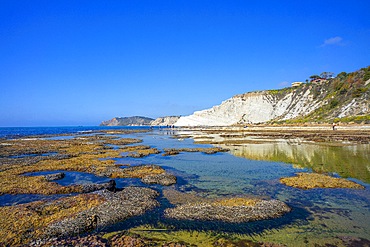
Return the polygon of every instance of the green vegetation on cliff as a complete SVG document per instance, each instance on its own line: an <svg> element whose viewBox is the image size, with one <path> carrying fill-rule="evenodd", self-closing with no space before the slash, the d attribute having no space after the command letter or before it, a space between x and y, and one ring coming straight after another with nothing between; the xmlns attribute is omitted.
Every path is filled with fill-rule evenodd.
<svg viewBox="0 0 370 247"><path fill-rule="evenodd" d="M273 90L267 91L274 95L284 95L292 90L296 90L295 95L301 95L298 93L303 93L309 89L313 99L320 102L320 106L315 110L306 115L297 117L293 119L283 120L275 120L271 123L280 123L295 124L313 122L321 123L336 122L346 122L363 123L370 124L370 118L370 66L351 73L341 72L334 78L328 78L320 81L314 80L295 88L287 88L279 90Z"/></svg>

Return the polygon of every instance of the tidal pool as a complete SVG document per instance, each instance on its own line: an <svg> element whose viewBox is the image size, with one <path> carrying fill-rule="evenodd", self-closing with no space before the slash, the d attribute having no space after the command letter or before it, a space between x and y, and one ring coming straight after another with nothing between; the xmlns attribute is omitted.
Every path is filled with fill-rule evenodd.
<svg viewBox="0 0 370 247"><path fill-rule="evenodd" d="M45 171L29 173L23 175L29 176L33 176L48 175L63 172L65 175L65 177L61 179L53 181L63 186L67 186L81 184L103 183L110 182L111 178L99 176L90 173L82 172L65 171L61 170L57 170L55 171ZM120 189L124 187L131 186L141 186L145 185L139 179L135 178L117 178L113 180L115 180L117 189Z"/></svg>

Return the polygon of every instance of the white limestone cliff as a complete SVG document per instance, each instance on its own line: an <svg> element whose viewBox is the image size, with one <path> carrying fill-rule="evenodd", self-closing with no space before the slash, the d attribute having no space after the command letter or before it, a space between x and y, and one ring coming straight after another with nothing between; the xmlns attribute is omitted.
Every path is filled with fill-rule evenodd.
<svg viewBox="0 0 370 247"><path fill-rule="evenodd" d="M288 119L307 114L320 106L320 103L313 100L309 90L297 92L297 91L293 89L284 95L278 95L268 91L253 92L235 96L223 102L219 105L206 110L198 111L191 115L182 117L176 122L175 126L227 126L237 124L251 124L267 122L273 119Z"/></svg>
<svg viewBox="0 0 370 247"><path fill-rule="evenodd" d="M178 116L168 116L164 117L160 117L154 120L149 124L152 126L162 126L173 125L178 121L180 117Z"/></svg>
<svg viewBox="0 0 370 247"><path fill-rule="evenodd" d="M330 94L328 85L306 84L299 87L289 88L278 90L273 90L254 92L238 95L224 101L220 104L209 109L194 112L192 115L181 117L175 124L175 126L223 126L264 123L273 120L287 120L305 116L324 106L330 105L336 99ZM369 92L365 91L360 97L351 98L347 98L342 102L337 102L338 107L330 108L330 112L327 116L331 119L357 115L369 114L370 110L369 97Z"/></svg>

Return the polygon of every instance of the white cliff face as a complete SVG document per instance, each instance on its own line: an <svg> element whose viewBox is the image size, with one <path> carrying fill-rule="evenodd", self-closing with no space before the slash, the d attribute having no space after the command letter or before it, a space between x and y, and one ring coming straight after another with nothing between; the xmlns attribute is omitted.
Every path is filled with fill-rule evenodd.
<svg viewBox="0 0 370 247"><path fill-rule="evenodd" d="M178 126L226 126L231 125L239 121L243 115L243 110L244 105L241 99L234 97L225 101L221 105L215 106L210 109L194 112L194 114L189 116L182 117L177 121L175 125Z"/></svg>
<svg viewBox="0 0 370 247"><path fill-rule="evenodd" d="M314 99L310 89L308 88L307 90L299 92L298 91L294 91L288 94L287 95L282 101L277 103L284 104L285 106L283 110L282 108L280 113L279 111L279 119L286 120L295 118L299 116L304 116L310 113L318 108L322 105L322 101L318 99Z"/></svg>
<svg viewBox="0 0 370 247"><path fill-rule="evenodd" d="M249 93L247 97L243 95L238 95L231 98L221 103L221 105L215 106L210 109L195 112L193 115L182 117L176 122L175 126L227 126L232 125L238 123L241 119L245 118L249 119L253 119L253 122L262 122L266 120L266 114L270 114L272 107L268 101L264 99L264 93ZM262 107L261 102L263 105Z"/></svg>
<svg viewBox="0 0 370 247"><path fill-rule="evenodd" d="M175 126L227 126L237 124L251 124L267 122L273 119L289 119L306 114L317 108L319 104L313 101L311 96L309 90L303 92L299 95L293 90L282 97L274 94L268 91L254 92L235 96L210 109L195 112L193 115L182 117L176 122Z"/></svg>
<svg viewBox="0 0 370 247"><path fill-rule="evenodd" d="M370 106L369 102L364 99L358 98L354 98L350 103L342 107L338 116L339 118L351 116L355 115L362 114L370 112Z"/></svg>
<svg viewBox="0 0 370 247"><path fill-rule="evenodd" d="M309 86L304 90L300 90L292 89L280 94L273 91L267 91L253 92L235 96L223 102L219 105L206 110L198 111L191 115L182 117L176 122L175 126L226 126L238 124L250 124L263 123L272 120L284 120L306 115L317 109L322 105L322 101L318 99L315 100L311 92Z"/></svg>
<svg viewBox="0 0 370 247"><path fill-rule="evenodd" d="M351 116L365 116L370 114L370 79L365 82L359 76L356 80L357 88L353 87L346 88L341 86L349 83L342 79L338 79L321 83L314 83L302 84L297 87L286 88L279 90L273 90L254 92L238 95L222 102L221 104L205 110L195 112L191 115L182 117L174 124L177 126L225 126L264 123L272 121L288 120L298 118L297 121L331 120L332 121L336 118L341 118ZM354 75L361 76L360 72Z"/></svg>
<svg viewBox="0 0 370 247"><path fill-rule="evenodd" d="M149 124L152 126L162 126L173 125L178 121L180 117L178 116L169 116L165 117L160 117L154 120Z"/></svg>

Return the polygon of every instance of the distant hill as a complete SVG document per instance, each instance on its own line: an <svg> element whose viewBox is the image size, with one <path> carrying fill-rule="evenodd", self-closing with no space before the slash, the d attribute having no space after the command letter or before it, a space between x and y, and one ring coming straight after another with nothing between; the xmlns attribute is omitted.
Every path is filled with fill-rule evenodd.
<svg viewBox="0 0 370 247"><path fill-rule="evenodd" d="M130 117L116 117L110 120L104 121L99 125L101 126L141 126L150 125L150 124L154 119L146 117L138 116L134 116Z"/></svg>
<svg viewBox="0 0 370 247"><path fill-rule="evenodd" d="M116 117L112 119L105 121L104 121L99 125L102 126L148 126L146 125L155 126L161 126L174 125L180 117L178 116L172 116L160 117L156 119L149 118L147 117L137 116L134 116L130 117Z"/></svg>
<svg viewBox="0 0 370 247"><path fill-rule="evenodd" d="M265 123L271 124L278 123L302 123L313 122L317 123L340 122L353 122L370 124L370 66L351 73L342 72L334 78L331 78L332 73L326 73L330 75L330 78L322 78L315 76L311 82L305 83L299 82L295 83L290 87L278 90L268 90L255 92L251 92L235 96L209 109L195 112L191 115L182 117L174 124L177 126L220 126L241 125Z"/></svg>

